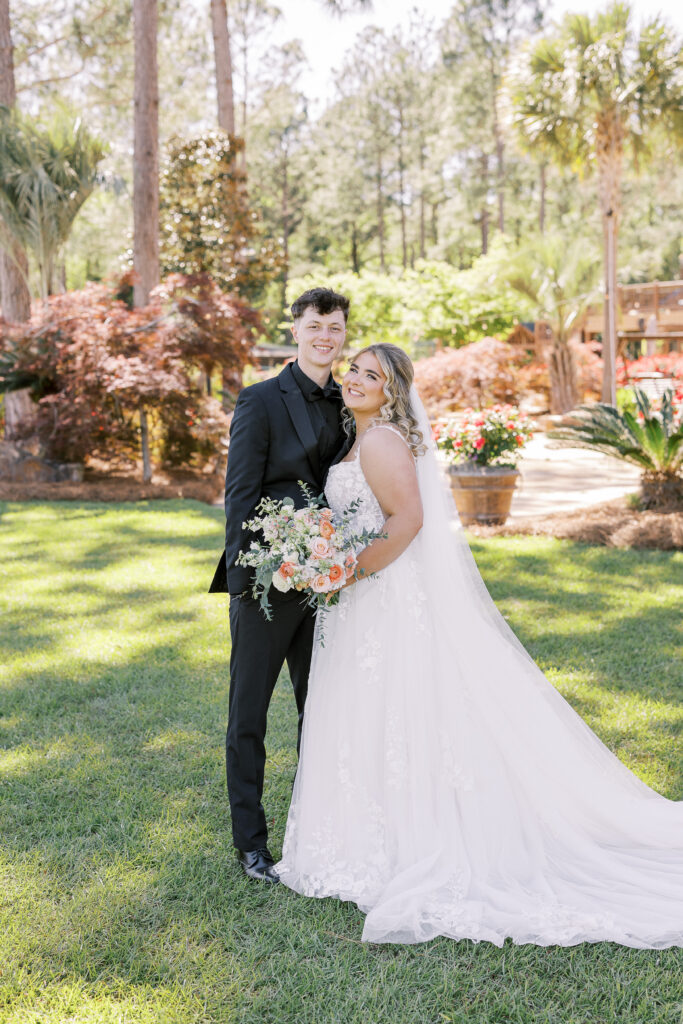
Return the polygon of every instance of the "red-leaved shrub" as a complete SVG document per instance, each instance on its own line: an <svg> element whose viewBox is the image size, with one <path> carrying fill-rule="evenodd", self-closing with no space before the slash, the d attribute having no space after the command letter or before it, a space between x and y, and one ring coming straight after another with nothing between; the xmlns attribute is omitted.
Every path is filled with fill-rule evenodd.
<svg viewBox="0 0 683 1024"><path fill-rule="evenodd" d="M75 463L92 455L110 462L136 458L140 450L140 414L143 410L151 426L153 450L164 464L200 465L213 454L219 454L227 432L227 418L216 400L203 393L199 386L199 371L209 374L215 366L237 373L245 364L251 347L251 333L258 320L255 311L220 291L206 274L186 276L173 274L153 294L148 307L132 310L119 295L126 294L126 282L115 291L102 284L89 283L84 289L55 296L36 308L29 324L5 326L0 343L0 388L29 387L37 404L37 422L30 426L32 436L38 436L44 457Z"/></svg>

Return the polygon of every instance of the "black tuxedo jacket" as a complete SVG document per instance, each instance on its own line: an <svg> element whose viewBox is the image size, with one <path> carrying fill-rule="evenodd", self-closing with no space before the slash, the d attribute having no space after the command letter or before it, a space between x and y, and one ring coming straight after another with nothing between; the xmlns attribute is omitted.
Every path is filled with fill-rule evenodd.
<svg viewBox="0 0 683 1024"><path fill-rule="evenodd" d="M231 424L225 493L226 535L225 547L208 592L241 593L251 585L252 569L234 564L240 552L247 549L254 535L242 528L243 522L250 518L262 497L291 498L298 508L308 503L297 481L305 482L316 495L322 492L325 476L329 466L344 456L351 442L342 443L340 430L340 448L332 462L321 466L318 440L310 421L305 399L289 366L276 377L250 386L240 393Z"/></svg>

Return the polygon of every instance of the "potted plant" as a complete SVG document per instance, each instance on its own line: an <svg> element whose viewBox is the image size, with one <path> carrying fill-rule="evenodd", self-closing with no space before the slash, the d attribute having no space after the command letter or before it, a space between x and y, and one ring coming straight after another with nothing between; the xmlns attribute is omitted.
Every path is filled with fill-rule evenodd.
<svg viewBox="0 0 683 1024"><path fill-rule="evenodd" d="M449 463L450 480L456 506L462 523L503 524L509 514L512 496L519 474L515 463L531 434L530 422L516 408L508 405L496 405L485 411L465 410L461 416L435 423L434 438L438 447L445 455Z"/></svg>

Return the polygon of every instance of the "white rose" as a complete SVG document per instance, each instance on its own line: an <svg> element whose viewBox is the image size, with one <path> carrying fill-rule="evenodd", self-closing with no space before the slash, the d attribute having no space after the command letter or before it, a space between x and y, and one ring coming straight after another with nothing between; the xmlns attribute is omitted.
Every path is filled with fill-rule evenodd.
<svg viewBox="0 0 683 1024"><path fill-rule="evenodd" d="M279 570L272 575L272 584L277 590L284 593L288 591L292 588L292 582L291 577L289 578L282 575Z"/></svg>

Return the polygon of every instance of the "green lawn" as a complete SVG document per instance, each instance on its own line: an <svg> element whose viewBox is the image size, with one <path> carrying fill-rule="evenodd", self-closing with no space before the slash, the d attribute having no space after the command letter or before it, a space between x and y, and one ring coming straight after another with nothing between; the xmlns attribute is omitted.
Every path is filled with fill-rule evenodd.
<svg viewBox="0 0 683 1024"><path fill-rule="evenodd" d="M585 1022L682 1024L683 950L635 951L604 944L562 950L437 941L418 947L361 945L361 914L349 904L306 900L281 887L270 890L247 882L236 866L231 848L223 768L228 643L226 599L205 594L222 538L222 512L190 501L132 505L0 504L0 867L0 1021L15 1024L202 1024L316 1024ZM586 547L544 539L477 540L474 550L490 589L515 630L555 683L626 763L668 797L683 799L681 624L683 555ZM266 801L272 821L272 851L278 854L295 765L293 703L284 682L277 689L271 720Z"/></svg>

